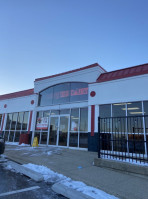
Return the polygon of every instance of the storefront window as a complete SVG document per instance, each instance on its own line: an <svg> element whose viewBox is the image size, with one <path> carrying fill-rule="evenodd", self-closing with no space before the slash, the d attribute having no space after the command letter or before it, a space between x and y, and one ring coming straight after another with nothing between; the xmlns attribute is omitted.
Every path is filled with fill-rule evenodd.
<svg viewBox="0 0 148 199"><path fill-rule="evenodd" d="M125 132L126 130L126 118L122 118L126 116L126 107L125 103L120 103L122 104L118 103L120 104L113 104L112 107L113 127L112 126L113 132Z"/></svg>
<svg viewBox="0 0 148 199"><path fill-rule="evenodd" d="M80 131L82 131L87 132L88 130L88 108L81 108L80 111Z"/></svg>
<svg viewBox="0 0 148 199"><path fill-rule="evenodd" d="M46 132L42 132L41 135L41 140L40 144L47 144L47 139L48 133Z"/></svg>
<svg viewBox="0 0 148 199"><path fill-rule="evenodd" d="M134 102L127 104L127 116L139 116L143 114L142 109L142 103L140 102Z"/></svg>
<svg viewBox="0 0 148 199"><path fill-rule="evenodd" d="M109 150L126 152L133 153L140 153L144 154L145 153L144 142L144 129L143 122L145 119L146 134L148 131L148 101L144 101L143 104L144 112L142 109L142 102L136 102L118 103L110 105L101 105L99 111L100 109L100 117L101 117L100 121L100 126L102 145L102 149L105 150ZM145 117L142 117L144 113ZM111 108L112 105L112 109Z"/></svg>
<svg viewBox="0 0 148 199"><path fill-rule="evenodd" d="M147 134L148 132L148 101L144 101L143 103L144 107L144 112L145 118L144 116L145 122L145 129ZM148 137L147 135L147 139L148 141ZM147 145L147 147L148 147L148 146Z"/></svg>
<svg viewBox="0 0 148 199"><path fill-rule="evenodd" d="M62 104L71 102L80 101L88 100L88 83L74 82L70 83L64 83L53 86L44 90L39 93L39 101L38 105L41 106L46 106L54 104Z"/></svg>
<svg viewBox="0 0 148 199"><path fill-rule="evenodd" d="M88 148L88 134L86 133L80 133L79 136L79 147L82 148Z"/></svg>
<svg viewBox="0 0 148 199"><path fill-rule="evenodd" d="M99 116L102 118L111 117L111 105L109 104L107 105L100 105L99 108Z"/></svg>
<svg viewBox="0 0 148 199"><path fill-rule="evenodd" d="M17 119L18 113L13 113L11 126L11 130L15 130Z"/></svg>
<svg viewBox="0 0 148 199"><path fill-rule="evenodd" d="M28 124L28 122L29 112L19 112L17 113L9 113L7 114L7 118L5 130L4 134L5 138L6 141L13 142L19 142L19 139L20 135L23 131L23 129L25 133L26 132Z"/></svg>
<svg viewBox="0 0 148 199"><path fill-rule="evenodd" d="M60 110L60 115L66 114L70 114L70 109L62 109L64 110Z"/></svg>
<svg viewBox="0 0 148 199"><path fill-rule="evenodd" d="M17 125L16 129L19 130L21 130L21 124L22 126L24 112L19 112L18 115L17 121Z"/></svg>
<svg viewBox="0 0 148 199"><path fill-rule="evenodd" d="M40 106L44 106L51 105L53 102L53 87L49 87L51 88L48 88L44 90L41 92L40 91L39 98L39 104Z"/></svg>
<svg viewBox="0 0 148 199"><path fill-rule="evenodd" d="M100 105L99 108L99 114L100 118L104 118L105 119L101 119L100 128L101 128L101 132L110 132L112 127L111 126L112 122L111 117L111 105L109 104L105 105Z"/></svg>
<svg viewBox="0 0 148 199"><path fill-rule="evenodd" d="M40 112L37 113L36 134L40 135L40 143L43 144L55 145L62 146L79 147L86 148L88 145L88 108L86 107L84 108L77 108L67 109L55 110ZM47 122L45 122L45 118L47 118ZM49 132L48 129L48 124L49 126ZM48 123L49 120L49 125Z"/></svg>
<svg viewBox="0 0 148 199"><path fill-rule="evenodd" d="M125 103L120 103L122 104L118 103L120 104L113 104L112 107L112 117L119 117L126 116L126 108Z"/></svg>
<svg viewBox="0 0 148 199"><path fill-rule="evenodd" d="M43 117L49 117L50 115L50 111L44 111L43 113Z"/></svg>
<svg viewBox="0 0 148 199"><path fill-rule="evenodd" d="M16 131L15 134L14 142L19 142L20 134L20 132L18 131Z"/></svg>
<svg viewBox="0 0 148 199"><path fill-rule="evenodd" d="M28 121L29 113L30 112L24 112L23 124L22 125L22 130L27 130Z"/></svg>
<svg viewBox="0 0 148 199"><path fill-rule="evenodd" d="M70 98L70 102L79 101L80 101L88 100L88 84L86 83L71 83L71 89L70 93L71 91Z"/></svg>
<svg viewBox="0 0 148 199"><path fill-rule="evenodd" d="M70 132L69 142L69 146L72 147L78 147L78 132Z"/></svg>
<svg viewBox="0 0 148 199"><path fill-rule="evenodd" d="M144 115L148 115L148 101L144 101L143 103L144 107Z"/></svg>
<svg viewBox="0 0 148 199"><path fill-rule="evenodd" d="M79 109L71 109L71 131L78 131L79 119Z"/></svg>
<svg viewBox="0 0 148 199"><path fill-rule="evenodd" d="M48 129L48 125L49 117L50 113L48 111L44 112L40 112L42 111L38 112L37 113L36 128L36 130L42 130L47 131Z"/></svg>
<svg viewBox="0 0 148 199"><path fill-rule="evenodd" d="M63 83L65 84L61 84L54 86L54 93L53 100L53 104L61 104L69 102L69 100L70 92L69 94L70 88L70 84L68 83Z"/></svg>
<svg viewBox="0 0 148 199"><path fill-rule="evenodd" d="M6 126L6 130L10 130L10 127L12 119L12 114L10 113L11 114L7 114L7 119Z"/></svg>
<svg viewBox="0 0 148 199"><path fill-rule="evenodd" d="M52 110L51 113L51 115L59 115L60 111L58 110Z"/></svg>

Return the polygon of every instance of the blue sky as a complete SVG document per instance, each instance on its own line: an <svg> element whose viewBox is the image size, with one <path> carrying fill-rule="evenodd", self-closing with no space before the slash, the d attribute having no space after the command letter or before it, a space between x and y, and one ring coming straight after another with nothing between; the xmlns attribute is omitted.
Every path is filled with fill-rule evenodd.
<svg viewBox="0 0 148 199"><path fill-rule="evenodd" d="M108 71L114 70L141 64L148 63L148 11L147 13L148 4L148 0L0 0L0 67L1 71L0 86L0 94L8 93L26 89L33 88L33 83L34 79L82 67L97 62Z"/></svg>

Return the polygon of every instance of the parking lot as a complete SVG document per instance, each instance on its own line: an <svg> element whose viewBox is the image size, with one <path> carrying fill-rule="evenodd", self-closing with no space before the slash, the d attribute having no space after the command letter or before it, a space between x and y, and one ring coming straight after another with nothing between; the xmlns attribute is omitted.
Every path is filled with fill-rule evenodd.
<svg viewBox="0 0 148 199"><path fill-rule="evenodd" d="M5 169L3 165L4 164L0 164L0 199L27 199L25 198L34 199L45 199L49 198L54 199L64 199L65 197L58 195L51 190L51 184L43 182L37 183L25 176L11 171Z"/></svg>

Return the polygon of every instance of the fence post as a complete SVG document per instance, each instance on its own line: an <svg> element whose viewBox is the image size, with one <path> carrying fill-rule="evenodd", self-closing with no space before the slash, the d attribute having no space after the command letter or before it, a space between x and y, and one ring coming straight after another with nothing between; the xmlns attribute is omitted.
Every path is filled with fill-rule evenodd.
<svg viewBox="0 0 148 199"><path fill-rule="evenodd" d="M100 158L100 117L98 117L98 158Z"/></svg>

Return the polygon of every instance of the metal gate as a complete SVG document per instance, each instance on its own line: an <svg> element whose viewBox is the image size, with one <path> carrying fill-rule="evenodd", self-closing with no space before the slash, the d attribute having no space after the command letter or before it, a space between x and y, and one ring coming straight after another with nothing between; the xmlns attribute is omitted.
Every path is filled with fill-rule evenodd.
<svg viewBox="0 0 148 199"><path fill-rule="evenodd" d="M148 116L129 116L127 117L116 117L98 118L98 132L99 136L98 151L98 158L116 159L117 160L137 163L144 164L148 163Z"/></svg>

